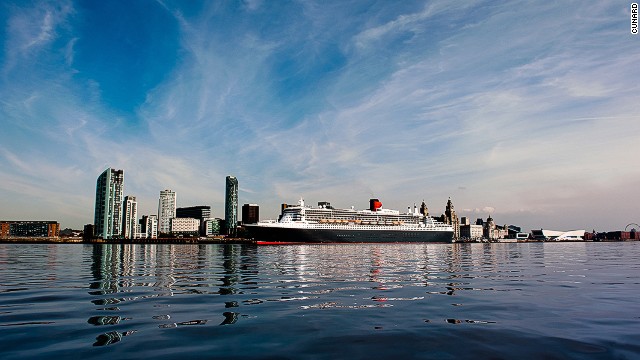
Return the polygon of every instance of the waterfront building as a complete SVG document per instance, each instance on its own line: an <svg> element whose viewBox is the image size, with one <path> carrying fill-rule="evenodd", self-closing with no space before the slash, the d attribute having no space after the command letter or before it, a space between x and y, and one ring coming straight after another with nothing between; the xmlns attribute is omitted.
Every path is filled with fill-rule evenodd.
<svg viewBox="0 0 640 360"><path fill-rule="evenodd" d="M598 234L597 238L601 240L621 240L625 241L628 240L639 240L640 238L638 233L635 228L632 228L631 231L611 231L604 233ZM594 233L590 234L593 236L587 236L588 233L585 233L585 240L587 237L596 238L594 229Z"/></svg>
<svg viewBox="0 0 640 360"><path fill-rule="evenodd" d="M176 218L195 218L201 220L201 221L205 219L210 218L211 210L210 206L193 206L189 207L181 207L176 209Z"/></svg>
<svg viewBox="0 0 640 360"><path fill-rule="evenodd" d="M202 229L202 225L205 219L211 218L211 210L210 206L193 206L191 207L182 207L176 209L176 218L195 218L199 220L201 229ZM204 235L203 231L201 234Z"/></svg>
<svg viewBox="0 0 640 360"><path fill-rule="evenodd" d="M12 222L3 221L1 222L0 223L0 238L4 238L9 237L10 231L10 223Z"/></svg>
<svg viewBox="0 0 640 360"><path fill-rule="evenodd" d="M506 238L511 239L521 240L525 240L529 238L529 234L527 233L523 233L521 227L514 225L509 225L507 228L507 234Z"/></svg>
<svg viewBox="0 0 640 360"><path fill-rule="evenodd" d="M122 215L123 195L124 175L123 170L116 170L108 167L97 179L95 201L94 224L94 235L104 239L108 239L120 237L122 232Z"/></svg>
<svg viewBox="0 0 640 360"><path fill-rule="evenodd" d="M224 222L224 220L217 218L210 218L206 219L202 222L201 229L201 234L205 236L213 236L220 235Z"/></svg>
<svg viewBox="0 0 640 360"><path fill-rule="evenodd" d="M447 203L446 208L444 219L444 224L452 225L454 232L453 240L456 240L460 238L460 222L458 217L454 209L451 199L449 198Z"/></svg>
<svg viewBox="0 0 640 360"><path fill-rule="evenodd" d="M186 236L197 236L199 233L200 223L200 219L190 218L172 218L170 222L171 226L170 232L174 236Z"/></svg>
<svg viewBox="0 0 640 360"><path fill-rule="evenodd" d="M21 237L59 237L60 233L60 224L55 221L0 221L0 238Z"/></svg>
<svg viewBox="0 0 640 360"><path fill-rule="evenodd" d="M238 204L238 180L233 176L227 176L226 179L225 204L225 216L226 234L232 236L236 236L237 232Z"/></svg>
<svg viewBox="0 0 640 360"><path fill-rule="evenodd" d="M169 189L164 190L160 191L160 195L158 209L158 232L161 233L167 234L171 233L171 219L176 218L176 193Z"/></svg>
<svg viewBox="0 0 640 360"><path fill-rule="evenodd" d="M83 241L88 241L93 239L94 237L94 225L92 224L85 224L83 228Z"/></svg>
<svg viewBox="0 0 640 360"><path fill-rule="evenodd" d="M157 215L144 215L140 220L140 232L142 238L155 239L158 237L158 220Z"/></svg>
<svg viewBox="0 0 640 360"><path fill-rule="evenodd" d="M522 228L518 226L514 225L509 225L508 228L508 232L510 236L513 235L517 234L522 232Z"/></svg>
<svg viewBox="0 0 640 360"><path fill-rule="evenodd" d="M254 224L259 222L259 206L256 204L244 204L242 208L242 222L245 224Z"/></svg>
<svg viewBox="0 0 640 360"><path fill-rule="evenodd" d="M483 238L483 225L467 224L464 225L460 225L460 237L461 239L477 241Z"/></svg>
<svg viewBox="0 0 640 360"><path fill-rule="evenodd" d="M531 235L534 240L549 241L579 241L584 240L585 230L558 231L543 229L538 230L531 230Z"/></svg>
<svg viewBox="0 0 640 360"><path fill-rule="evenodd" d="M138 237L138 227L137 229L138 222L137 207L138 209L136 198L135 196L126 196L124 200L123 207L123 211L122 234L125 239L134 239Z"/></svg>
<svg viewBox="0 0 640 360"><path fill-rule="evenodd" d="M504 238L508 237L508 227L505 225L501 227L496 225L495 222L491 216L489 216L486 221L483 225L483 237L491 241L492 240L504 239Z"/></svg>
<svg viewBox="0 0 640 360"><path fill-rule="evenodd" d="M420 207L420 214L425 215L423 216L428 217L429 215L428 207L427 206L424 200L423 200Z"/></svg>

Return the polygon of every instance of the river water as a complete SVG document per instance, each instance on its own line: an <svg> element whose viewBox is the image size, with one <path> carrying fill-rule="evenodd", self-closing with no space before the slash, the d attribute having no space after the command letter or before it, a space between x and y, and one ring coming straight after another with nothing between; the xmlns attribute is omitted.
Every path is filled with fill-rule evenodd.
<svg viewBox="0 0 640 360"><path fill-rule="evenodd" d="M117 359L223 358L228 359L406 359L514 358L525 359L640 359L640 242L620 243L409 244L283 245L279 246L217 245L170 245L0 244L0 359L40 358Z"/></svg>

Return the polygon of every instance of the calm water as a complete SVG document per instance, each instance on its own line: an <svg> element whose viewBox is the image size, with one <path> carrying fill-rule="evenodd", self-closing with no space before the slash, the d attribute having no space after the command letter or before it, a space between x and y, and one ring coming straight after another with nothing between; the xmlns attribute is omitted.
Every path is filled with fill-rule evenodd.
<svg viewBox="0 0 640 360"><path fill-rule="evenodd" d="M618 243L428 244L246 246L236 245L0 245L0 359L51 358L98 358L121 359L159 358L298 359L368 358L383 359L418 358L448 359L466 358L631 359L640 357L640 242Z"/></svg>

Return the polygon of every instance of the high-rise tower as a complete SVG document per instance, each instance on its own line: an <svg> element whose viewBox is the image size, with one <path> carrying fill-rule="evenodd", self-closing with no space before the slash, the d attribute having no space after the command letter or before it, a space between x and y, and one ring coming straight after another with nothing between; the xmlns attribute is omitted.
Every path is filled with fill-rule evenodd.
<svg viewBox="0 0 640 360"><path fill-rule="evenodd" d="M234 236L236 235L236 231L238 214L238 182L235 176L227 176L226 179L225 206L225 222L227 231L227 235Z"/></svg>
<svg viewBox="0 0 640 360"><path fill-rule="evenodd" d="M138 223L137 218L137 202L135 196L127 196L124 198L123 209L122 236L126 239L133 239L137 237L137 227Z"/></svg>
<svg viewBox="0 0 640 360"><path fill-rule="evenodd" d="M167 234L171 232L171 219L176 217L176 193L171 190L168 189L160 191L160 196L158 210L158 232Z"/></svg>
<svg viewBox="0 0 640 360"><path fill-rule="evenodd" d="M95 236L105 239L110 239L121 235L122 225L122 212L124 175L123 170L117 170L108 168L97 178L94 219L94 232Z"/></svg>

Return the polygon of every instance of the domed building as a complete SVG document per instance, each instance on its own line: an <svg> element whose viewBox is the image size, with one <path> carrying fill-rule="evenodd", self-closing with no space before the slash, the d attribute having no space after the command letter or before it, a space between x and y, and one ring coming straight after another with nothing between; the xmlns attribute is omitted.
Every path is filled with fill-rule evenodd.
<svg viewBox="0 0 640 360"><path fill-rule="evenodd" d="M508 229L507 225L502 226L497 226L493 218L490 215L483 224L483 237L491 241L492 240L496 240L505 238L508 234Z"/></svg>

